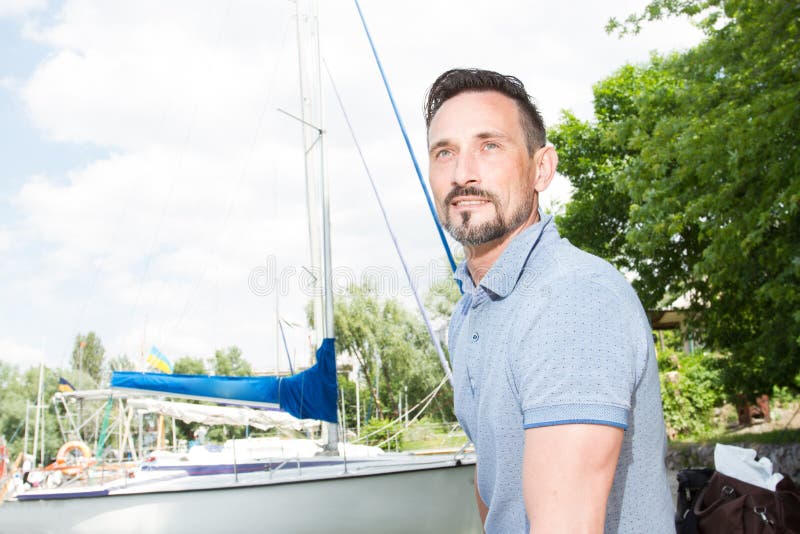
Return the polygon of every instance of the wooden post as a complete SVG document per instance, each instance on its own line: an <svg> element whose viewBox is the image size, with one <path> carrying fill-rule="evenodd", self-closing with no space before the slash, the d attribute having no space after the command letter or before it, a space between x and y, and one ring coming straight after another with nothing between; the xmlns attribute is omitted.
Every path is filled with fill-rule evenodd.
<svg viewBox="0 0 800 534"><path fill-rule="evenodd" d="M752 423L749 401L745 395L740 393L741 394L737 394L737 409L739 425L744 426L750 426Z"/></svg>
<svg viewBox="0 0 800 534"><path fill-rule="evenodd" d="M769 395L763 394L756 398L756 403L762 414L765 422L771 422L770 409L769 399Z"/></svg>

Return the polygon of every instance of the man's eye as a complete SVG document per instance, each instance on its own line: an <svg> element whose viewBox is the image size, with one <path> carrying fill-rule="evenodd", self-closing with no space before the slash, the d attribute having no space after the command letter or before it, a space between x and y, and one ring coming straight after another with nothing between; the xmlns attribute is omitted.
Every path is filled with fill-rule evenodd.
<svg viewBox="0 0 800 534"><path fill-rule="evenodd" d="M436 153L436 158L441 158L450 156L453 153L448 149L442 149Z"/></svg>
<svg viewBox="0 0 800 534"><path fill-rule="evenodd" d="M493 150L499 147L498 146L497 144L492 142L489 142L484 145L484 150Z"/></svg>

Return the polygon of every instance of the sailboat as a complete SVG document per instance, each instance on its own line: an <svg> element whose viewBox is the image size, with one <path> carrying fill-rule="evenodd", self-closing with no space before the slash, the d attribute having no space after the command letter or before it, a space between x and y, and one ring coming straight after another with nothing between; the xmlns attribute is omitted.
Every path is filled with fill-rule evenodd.
<svg viewBox="0 0 800 534"><path fill-rule="evenodd" d="M319 46L316 15L306 15L303 8L314 0L297 0L303 112L298 120L303 124L306 160L307 197L312 266L320 268L323 290L314 302L314 323L320 342L314 367L290 377L206 377L137 373L114 373L112 389L156 393L177 397L222 400L227 403L283 410L300 419L315 418L326 422L329 457L314 462L288 459L257 471L191 476L183 471L140 471L108 482L96 481L80 487L67 486L25 492L0 505L0 532L106 534L110 533L193 534L225 532L409 532L466 533L483 531L474 504L474 457L463 452L437 456L393 454L351 463L345 456L338 456L337 394L332 295L330 284L331 256L328 192L323 173L323 139L319 108L313 105L320 97Z"/></svg>

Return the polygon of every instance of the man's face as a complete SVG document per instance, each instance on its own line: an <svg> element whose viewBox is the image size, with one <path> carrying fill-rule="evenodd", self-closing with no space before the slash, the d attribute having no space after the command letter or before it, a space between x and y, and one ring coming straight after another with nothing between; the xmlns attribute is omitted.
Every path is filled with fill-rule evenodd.
<svg viewBox="0 0 800 534"><path fill-rule="evenodd" d="M498 92L486 91L460 93L443 104L432 120L429 129L429 178L440 221L455 239L466 246L475 246L490 242L533 222L536 216L536 192L533 186L535 169L534 160L528 152L517 106L513 100Z"/></svg>

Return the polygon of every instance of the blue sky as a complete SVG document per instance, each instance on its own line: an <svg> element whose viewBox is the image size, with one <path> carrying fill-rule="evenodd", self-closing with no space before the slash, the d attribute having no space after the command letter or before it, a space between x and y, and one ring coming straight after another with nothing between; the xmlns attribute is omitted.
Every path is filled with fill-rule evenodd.
<svg viewBox="0 0 800 534"><path fill-rule="evenodd" d="M279 303L283 318L304 324L303 266L308 264L299 126L275 109L299 113L293 6L289 1L167 2L0 0L0 334L0 360L23 365L66 365L75 334L95 330L111 356L126 354L137 359L154 343L167 355L209 357L216 348L237 344L258 369L269 370L275 362L275 292L254 290L252 275L274 267L284 284ZM643 1L609 2L405 2L401 4L364 0L362 5L415 148L425 169L425 133L419 116L424 92L437 74L453 66L480 66L519 76L537 100L549 125L557 122L560 110L569 108L585 119L591 116L591 85L626 62L644 62L651 50L683 49L698 42L701 34L685 20L650 24L640 36L621 39L603 33L605 20L641 9ZM354 8L348 0L321 2L320 25L323 54L336 80L403 247L424 288L447 273L437 266L442 253ZM408 299L408 290L330 88L326 86L327 162L331 193L334 263L340 287L371 273L382 277L384 295ZM289 333L291 349L301 364L307 356L307 331L297 327ZM544 198L545 205L567 200L570 186L562 178Z"/></svg>
<svg viewBox="0 0 800 534"><path fill-rule="evenodd" d="M3 119L0 123L0 138L3 142L0 146L0 158L4 163L0 168L0 182L4 201L28 176L38 173L57 174L101 156L103 151L94 145L50 142L31 124L25 112L24 105L17 93L4 85L0 90L0 115ZM25 38L20 18L8 16L0 18L0 67L1 78L8 83L29 78L36 68L54 49L50 46ZM39 11L37 18L44 21L57 12L61 2L52 2L50 9ZM7 215L7 205L1 212Z"/></svg>

